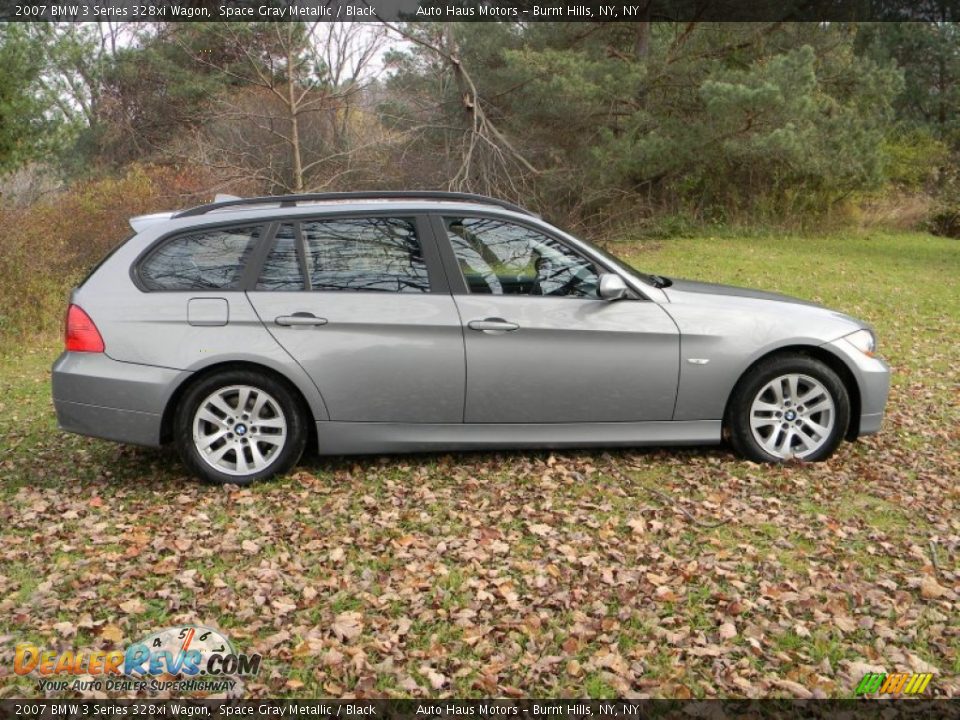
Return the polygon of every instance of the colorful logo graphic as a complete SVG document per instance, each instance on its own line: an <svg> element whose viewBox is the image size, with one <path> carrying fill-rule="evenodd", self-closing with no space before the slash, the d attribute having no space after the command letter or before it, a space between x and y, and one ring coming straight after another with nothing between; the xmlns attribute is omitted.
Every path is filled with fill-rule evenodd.
<svg viewBox="0 0 960 720"><path fill-rule="evenodd" d="M233 678L258 675L262 655L238 653L228 638L222 632L203 626L185 625L161 630L122 650L106 651L46 651L33 644L19 644L15 648L14 670L17 675L40 674L42 688L48 690L195 690L219 691L232 689L236 682ZM88 677L82 681L59 680L60 675Z"/></svg>
<svg viewBox="0 0 960 720"><path fill-rule="evenodd" d="M916 695L923 693L929 684L932 677L932 673L866 673L854 691L854 695L861 695L877 693L882 694L893 694Z"/></svg>

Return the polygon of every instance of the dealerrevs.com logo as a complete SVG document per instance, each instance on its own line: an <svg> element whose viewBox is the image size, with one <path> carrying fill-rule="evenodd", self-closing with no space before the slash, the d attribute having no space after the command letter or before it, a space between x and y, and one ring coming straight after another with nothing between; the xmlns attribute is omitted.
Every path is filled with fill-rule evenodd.
<svg viewBox="0 0 960 720"><path fill-rule="evenodd" d="M220 631L197 625L184 625L159 631L121 650L90 650L62 651L44 650L34 644L20 644L15 647L14 670L17 675L38 674L40 689L47 691L111 692L166 691L219 693L234 690L239 678L258 675L262 658L260 654L237 653L230 640Z"/></svg>

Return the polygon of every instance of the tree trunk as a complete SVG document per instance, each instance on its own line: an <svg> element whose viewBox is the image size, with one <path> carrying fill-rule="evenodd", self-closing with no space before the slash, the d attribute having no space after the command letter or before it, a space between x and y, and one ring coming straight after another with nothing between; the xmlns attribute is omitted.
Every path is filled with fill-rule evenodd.
<svg viewBox="0 0 960 720"><path fill-rule="evenodd" d="M295 193L302 193L304 188L303 175L303 167L299 134L299 107L296 95L292 48L288 44L287 53L287 76L288 108L290 116L290 139L293 181L293 189Z"/></svg>
<svg viewBox="0 0 960 720"><path fill-rule="evenodd" d="M641 15L646 19L644 21L635 23L634 31L635 35L634 42L634 55L637 60L643 60L649 55L650 33L650 24L649 20L650 14L650 9L648 4Z"/></svg>

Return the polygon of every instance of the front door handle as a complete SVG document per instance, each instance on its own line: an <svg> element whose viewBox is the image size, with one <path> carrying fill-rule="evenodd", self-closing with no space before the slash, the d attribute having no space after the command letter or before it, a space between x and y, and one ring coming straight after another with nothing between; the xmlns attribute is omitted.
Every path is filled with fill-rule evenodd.
<svg viewBox="0 0 960 720"><path fill-rule="evenodd" d="M468 323L468 327L476 331L495 332L503 332L514 331L518 329L519 325L515 323L507 321L501 318L492 317L481 320L473 320Z"/></svg>
<svg viewBox="0 0 960 720"><path fill-rule="evenodd" d="M303 312L298 312L291 315L283 315L275 318L275 324L283 326L321 326L328 323L328 319L317 317L311 313Z"/></svg>

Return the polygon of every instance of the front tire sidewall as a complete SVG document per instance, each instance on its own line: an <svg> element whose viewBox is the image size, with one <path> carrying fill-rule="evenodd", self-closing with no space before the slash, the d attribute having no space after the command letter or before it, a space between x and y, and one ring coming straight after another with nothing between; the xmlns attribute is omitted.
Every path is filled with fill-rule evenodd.
<svg viewBox="0 0 960 720"><path fill-rule="evenodd" d="M851 408L848 391L837 373L821 361L805 356L779 356L762 362L745 376L736 387L727 414L726 423L729 428L731 444L739 454L753 461L771 463L783 463L785 459L770 454L754 439L750 424L751 406L758 393L770 381L780 376L794 373L808 375L821 382L832 397L835 406L836 420L827 441L813 453L801 459L805 462L821 461L831 456L843 440L849 424Z"/></svg>
<svg viewBox="0 0 960 720"><path fill-rule="evenodd" d="M304 451L307 435L304 414L293 392L284 384L268 376L243 370L218 373L199 381L189 389L179 403L175 417L174 438L178 452L183 462L192 474L212 483L221 484L247 485L255 481L287 472L298 462ZM271 395L279 404L287 425L287 441L273 462L259 471L244 475L232 475L218 471L204 460L195 446L193 436L193 419L201 403L210 395L218 390L233 385L245 385L257 388Z"/></svg>

